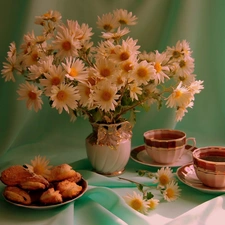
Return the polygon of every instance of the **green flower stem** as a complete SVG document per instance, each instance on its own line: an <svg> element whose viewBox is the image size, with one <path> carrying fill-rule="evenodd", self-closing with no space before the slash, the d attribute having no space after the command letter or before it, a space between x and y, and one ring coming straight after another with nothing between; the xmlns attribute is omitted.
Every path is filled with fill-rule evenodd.
<svg viewBox="0 0 225 225"><path fill-rule="evenodd" d="M128 181L137 185L140 185L144 187L152 187L153 185L149 185L140 183L126 178L121 177L117 177L122 180ZM155 186L156 185L154 185L154 186Z"/></svg>

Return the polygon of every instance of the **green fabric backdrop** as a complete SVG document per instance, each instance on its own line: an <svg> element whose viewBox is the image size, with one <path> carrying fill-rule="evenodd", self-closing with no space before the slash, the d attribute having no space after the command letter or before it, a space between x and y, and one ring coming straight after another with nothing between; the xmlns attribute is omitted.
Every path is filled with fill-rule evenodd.
<svg viewBox="0 0 225 225"><path fill-rule="evenodd" d="M196 137L198 146L215 145L225 145L225 106L224 101L225 87L225 0L219 0L95 0L29 0L8 0L0 2L0 55L1 69L10 42L14 41L19 45L25 33L34 29L35 33L39 31L34 23L34 17L42 14L51 9L60 11L64 20L71 19L87 23L97 32L96 25L97 16L111 11L118 8L123 8L133 12L138 18L138 25L131 27L131 36L137 40L142 50L157 50L162 51L168 46L174 46L178 40L186 39L190 44L196 64L195 71L199 80L204 80L205 89L196 98L193 109L189 109L189 111L181 122L175 124L172 111L164 107L159 111L153 108L148 112L142 112L137 115L137 122L133 131L132 146L143 145L143 132L150 129L159 128L174 128L183 130L190 136ZM89 122L79 118L75 123L71 123L67 114L59 115L55 109L51 109L46 101L42 111L36 112L27 110L24 102L18 101L16 91L19 83L5 82L1 77L0 82L0 157L1 167L11 164L24 162L41 152L55 161L55 163L62 162L65 158L69 163L86 157L84 138L92 131ZM95 37L94 41L99 40Z"/></svg>

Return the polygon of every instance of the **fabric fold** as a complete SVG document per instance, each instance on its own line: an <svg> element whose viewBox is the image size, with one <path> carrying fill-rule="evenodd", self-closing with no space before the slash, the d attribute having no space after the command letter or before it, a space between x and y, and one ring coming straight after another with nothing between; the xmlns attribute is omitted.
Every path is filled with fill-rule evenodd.
<svg viewBox="0 0 225 225"><path fill-rule="evenodd" d="M103 217L109 216L111 220L106 220L108 225L114 224L116 218L116 224L124 224L135 225L140 224L145 225L149 225L148 218L145 216L129 207L126 203L122 201L121 197L111 190L112 189L101 187L93 187L86 192L82 198L76 201L75 212L75 221L76 219L76 215L80 214L79 215L79 220L81 214L83 215L84 210L90 209L90 212L94 213L95 217L100 214ZM106 212L106 214L102 214L101 212ZM82 219L87 222L85 218ZM93 225L99 223L92 223ZM83 208L85 203L85 209ZM86 224L87 223L81 223Z"/></svg>
<svg viewBox="0 0 225 225"><path fill-rule="evenodd" d="M215 223L218 225L224 225L224 220L223 220L225 213L225 195L221 195L221 196L216 197L211 200L207 201L196 207L190 210L166 224L167 225L178 225L182 224L189 225L211 225Z"/></svg>

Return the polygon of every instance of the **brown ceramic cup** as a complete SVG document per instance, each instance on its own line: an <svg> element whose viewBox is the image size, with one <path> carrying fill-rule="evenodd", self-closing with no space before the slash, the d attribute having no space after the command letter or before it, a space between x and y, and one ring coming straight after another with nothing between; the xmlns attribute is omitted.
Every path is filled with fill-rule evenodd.
<svg viewBox="0 0 225 225"><path fill-rule="evenodd" d="M155 161L161 164L171 164L177 161L182 155L183 154L188 141L192 141L193 143L188 150L193 150L196 146L196 142L195 138L191 137L187 138L185 132L179 130L167 129L153 129L155 130L150 130L145 132L143 136L144 136L144 141L146 150L149 156Z"/></svg>
<svg viewBox="0 0 225 225"><path fill-rule="evenodd" d="M197 149L193 151L193 163L196 174L200 181L204 184L209 187L216 188L224 188L225 186L225 147L221 146L208 146L204 147L198 148Z"/></svg>

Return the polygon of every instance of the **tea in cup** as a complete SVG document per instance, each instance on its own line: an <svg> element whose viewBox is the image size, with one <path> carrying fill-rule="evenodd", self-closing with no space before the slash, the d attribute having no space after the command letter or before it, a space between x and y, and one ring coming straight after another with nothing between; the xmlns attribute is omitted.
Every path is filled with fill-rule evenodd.
<svg viewBox="0 0 225 225"><path fill-rule="evenodd" d="M193 163L196 174L200 181L205 185L214 188L224 188L225 186L225 147L221 146L208 146L204 147L198 148L193 151Z"/></svg>
<svg viewBox="0 0 225 225"><path fill-rule="evenodd" d="M153 129L155 130L150 130L145 132L143 136L144 136L144 141L146 150L148 154L154 161L159 163L162 164L171 164L179 160L180 158L183 154L188 141L192 141L193 143L188 150L192 151L192 150L196 148L196 141L194 137L191 137L187 138L185 132L179 130L167 129Z"/></svg>

